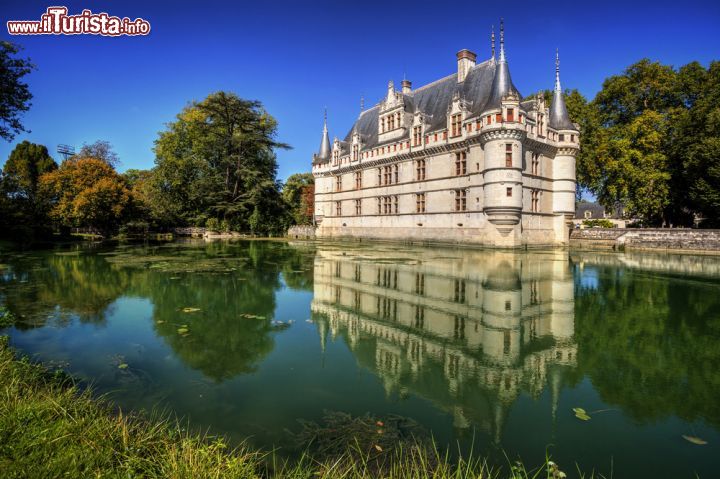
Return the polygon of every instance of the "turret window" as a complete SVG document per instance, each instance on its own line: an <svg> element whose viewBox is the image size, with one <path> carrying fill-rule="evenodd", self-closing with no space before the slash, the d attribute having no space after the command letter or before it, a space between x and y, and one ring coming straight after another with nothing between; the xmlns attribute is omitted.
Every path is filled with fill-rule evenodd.
<svg viewBox="0 0 720 479"><path fill-rule="evenodd" d="M497 113L495 117L495 122L497 123L501 123L502 121L502 115L501 113Z"/></svg>
<svg viewBox="0 0 720 479"><path fill-rule="evenodd" d="M507 187L506 190L506 196L508 197L512 197L512 187Z"/></svg>
<svg viewBox="0 0 720 479"><path fill-rule="evenodd" d="M560 134L559 136L559 140L560 142L564 142L565 140L565 136L564 134Z"/></svg>
<svg viewBox="0 0 720 479"><path fill-rule="evenodd" d="M463 151L463 152L456 152L455 168L455 172L456 176L465 175L467 172L467 162L466 160L467 156L467 152Z"/></svg>
<svg viewBox="0 0 720 479"><path fill-rule="evenodd" d="M514 109L512 108L508 108L507 111L507 121L509 122L513 122L514 120Z"/></svg>
<svg viewBox="0 0 720 479"><path fill-rule="evenodd" d="M512 145L513 144L510 143L506 144L505 152L506 150L505 157L505 166L508 167L512 167L513 165L512 150Z"/></svg>
<svg viewBox="0 0 720 479"><path fill-rule="evenodd" d="M462 189L460 190L455 190L455 211L466 211L467 207L467 194L466 190Z"/></svg>

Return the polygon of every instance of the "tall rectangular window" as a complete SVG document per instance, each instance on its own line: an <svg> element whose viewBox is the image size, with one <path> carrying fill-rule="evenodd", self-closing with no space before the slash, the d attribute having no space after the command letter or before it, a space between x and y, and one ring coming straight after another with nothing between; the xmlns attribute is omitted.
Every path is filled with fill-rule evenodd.
<svg viewBox="0 0 720 479"><path fill-rule="evenodd" d="M342 175L340 175L336 177L336 191L342 191Z"/></svg>
<svg viewBox="0 0 720 479"><path fill-rule="evenodd" d="M461 135L462 131L461 129L462 119L462 115L460 114L456 114L451 116L451 133L453 137Z"/></svg>
<svg viewBox="0 0 720 479"><path fill-rule="evenodd" d="M531 211L534 212L539 212L539 191L537 190L532 190L531 195Z"/></svg>
<svg viewBox="0 0 720 479"><path fill-rule="evenodd" d="M393 210L394 214L398 214L399 210L399 205L398 196L396 195L394 196L393 197Z"/></svg>
<svg viewBox="0 0 720 479"><path fill-rule="evenodd" d="M420 181L425 180L426 176L426 160L422 159L420 160L416 160L416 180Z"/></svg>
<svg viewBox="0 0 720 479"><path fill-rule="evenodd" d="M352 157L353 155L353 161L357 161L359 158L358 159L359 151L359 145L353 145L353 152Z"/></svg>
<svg viewBox="0 0 720 479"><path fill-rule="evenodd" d="M416 212L419 213L424 213L426 210L426 206L425 193L418 193L420 194L416 194Z"/></svg>
<svg viewBox="0 0 720 479"><path fill-rule="evenodd" d="M335 202L336 210L336 216L342 216L342 203L341 201L337 201Z"/></svg>
<svg viewBox="0 0 720 479"><path fill-rule="evenodd" d="M382 214L382 199L383 198L379 197L377 199L377 214L380 215Z"/></svg>
<svg viewBox="0 0 720 479"><path fill-rule="evenodd" d="M357 171L359 172L355 172L355 189L361 189L362 187L362 171Z"/></svg>
<svg viewBox="0 0 720 479"><path fill-rule="evenodd" d="M380 186L382 185L382 168L378 168L377 171L377 185Z"/></svg>
<svg viewBox="0 0 720 479"><path fill-rule="evenodd" d="M505 157L505 163L506 167L512 167L513 165L512 149L512 145L513 144L510 143L506 144L505 152L506 150Z"/></svg>
<svg viewBox="0 0 720 479"><path fill-rule="evenodd" d="M415 126L413 130L413 146L417 146L421 145L422 139L422 127L420 126Z"/></svg>
<svg viewBox="0 0 720 479"><path fill-rule="evenodd" d="M467 174L467 152L464 151L456 153L455 167L455 174L458 176Z"/></svg>
<svg viewBox="0 0 720 479"><path fill-rule="evenodd" d="M399 165L397 164L396 163L393 167L393 183L397 184L399 181Z"/></svg>
<svg viewBox="0 0 720 479"><path fill-rule="evenodd" d="M466 211L467 207L467 194L466 190L462 189L460 190L455 190L455 211Z"/></svg>
<svg viewBox="0 0 720 479"><path fill-rule="evenodd" d="M508 197L512 197L512 187L507 187L506 190L506 196Z"/></svg>
<svg viewBox="0 0 720 479"><path fill-rule="evenodd" d="M514 120L514 109L512 108L508 108L507 111L507 121L509 122L513 122Z"/></svg>
<svg viewBox="0 0 720 479"><path fill-rule="evenodd" d="M355 213L358 217L359 216L362 214L362 200L358 199L356 200L355 201Z"/></svg>
<svg viewBox="0 0 720 479"><path fill-rule="evenodd" d="M531 160L532 169L531 172L534 175L539 175L539 166L540 162L539 155L538 153L532 153Z"/></svg>
<svg viewBox="0 0 720 479"><path fill-rule="evenodd" d="M502 121L502 115L501 113L497 113L495 118L495 122L497 123L501 123Z"/></svg>

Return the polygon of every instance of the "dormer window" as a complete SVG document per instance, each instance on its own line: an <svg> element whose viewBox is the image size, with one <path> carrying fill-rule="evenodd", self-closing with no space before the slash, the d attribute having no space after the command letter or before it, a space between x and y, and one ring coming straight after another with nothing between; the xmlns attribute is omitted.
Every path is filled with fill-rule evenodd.
<svg viewBox="0 0 720 479"><path fill-rule="evenodd" d="M420 126L415 126L413 130L413 146L417 146L421 145L422 139L422 127Z"/></svg>
<svg viewBox="0 0 720 479"><path fill-rule="evenodd" d="M507 111L507 121L510 122L514 122L514 109L512 108L508 108Z"/></svg>
<svg viewBox="0 0 720 479"><path fill-rule="evenodd" d="M451 133L453 137L461 135L462 115L460 114L456 114L451 116Z"/></svg>
<svg viewBox="0 0 720 479"><path fill-rule="evenodd" d="M357 145L353 145L352 150L352 161L357 161L359 158L359 145L355 144Z"/></svg>

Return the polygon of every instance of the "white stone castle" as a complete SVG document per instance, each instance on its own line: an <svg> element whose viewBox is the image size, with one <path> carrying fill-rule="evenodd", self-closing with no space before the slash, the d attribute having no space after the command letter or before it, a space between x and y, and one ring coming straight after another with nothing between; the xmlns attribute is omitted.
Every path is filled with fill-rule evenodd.
<svg viewBox="0 0 720 479"><path fill-rule="evenodd" d="M558 59L552 105L547 109L542 95L524 101L512 81L505 53L503 28L501 23L499 56L496 60L493 33L491 59L476 64L476 54L468 50L457 52L457 72L413 91L411 81L403 80L401 91L396 91L393 82L389 82L385 98L377 105L362 112L345 139L329 141L326 116L319 153L313 156L312 170L315 180L315 219L318 237L344 237L472 243L500 247L513 247L567 244L575 205L575 156L579 150L579 129L569 119L560 84Z"/></svg>

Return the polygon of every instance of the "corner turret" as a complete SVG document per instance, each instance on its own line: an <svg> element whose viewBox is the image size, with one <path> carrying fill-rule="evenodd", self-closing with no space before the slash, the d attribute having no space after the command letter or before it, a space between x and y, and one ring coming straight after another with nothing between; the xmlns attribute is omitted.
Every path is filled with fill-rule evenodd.
<svg viewBox="0 0 720 479"><path fill-rule="evenodd" d="M559 63L559 54L556 50L556 75L552 101L550 111L549 126L556 130L570 130L577 131L577 129L570 120L564 100L560 82Z"/></svg>
<svg viewBox="0 0 720 479"><path fill-rule="evenodd" d="M328 131L327 124L327 110L325 110L324 117L323 132L320 146L318 154L313 155L313 164L319 164L326 163L330 161L331 154L331 150Z"/></svg>

